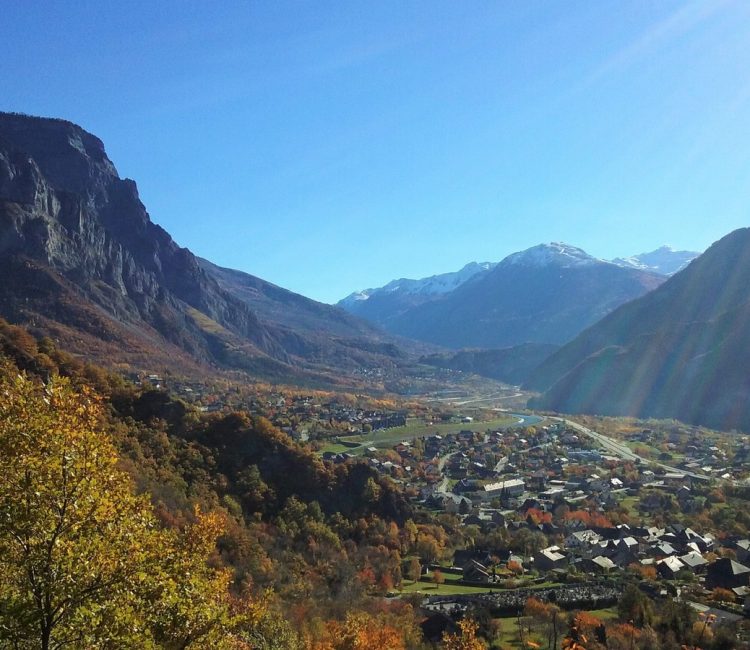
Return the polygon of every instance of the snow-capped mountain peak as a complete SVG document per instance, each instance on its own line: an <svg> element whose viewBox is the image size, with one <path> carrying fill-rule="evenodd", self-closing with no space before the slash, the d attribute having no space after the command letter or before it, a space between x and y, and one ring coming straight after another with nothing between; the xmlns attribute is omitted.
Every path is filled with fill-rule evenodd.
<svg viewBox="0 0 750 650"><path fill-rule="evenodd" d="M582 266L600 263L604 261L590 255L580 248L560 242L554 242L535 246L508 256L500 263L504 266L511 265L519 265L531 267L557 266L566 268L576 266Z"/></svg>
<svg viewBox="0 0 750 650"><path fill-rule="evenodd" d="M671 276L684 268L694 259L700 255L700 253L691 251L680 251L676 250L670 246L665 245L651 252L637 255L625 258L617 258L611 261L620 266L639 269L658 273L662 275Z"/></svg>
<svg viewBox="0 0 750 650"><path fill-rule="evenodd" d="M419 279L402 278L394 280L379 288L371 288L360 291L354 292L339 302L346 304L351 304L367 300L376 295L380 294L431 295L437 295L450 292L478 274L486 272L494 268L497 263L487 262L470 262L458 271L435 275Z"/></svg>

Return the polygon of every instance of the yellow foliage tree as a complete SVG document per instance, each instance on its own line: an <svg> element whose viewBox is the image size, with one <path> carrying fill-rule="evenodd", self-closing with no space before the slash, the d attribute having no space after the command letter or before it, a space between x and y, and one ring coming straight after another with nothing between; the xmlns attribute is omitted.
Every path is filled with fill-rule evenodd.
<svg viewBox="0 0 750 650"><path fill-rule="evenodd" d="M476 635L478 629L478 625L473 619L465 618L458 623L460 633L454 634L444 633L443 638L443 646L444 650L486 650L487 646L483 640L479 639Z"/></svg>
<svg viewBox="0 0 750 650"><path fill-rule="evenodd" d="M214 517L196 514L196 523L182 535L158 528L147 498L133 495L130 479L118 466L118 455L108 436L102 433L102 409L97 397L86 388L76 392L67 380L54 377L46 386L17 374L12 366L0 363L0 647L27 648L181 648L220 647L228 638L227 574L209 568L205 561L221 525Z"/></svg>
<svg viewBox="0 0 750 650"><path fill-rule="evenodd" d="M403 633L378 618L362 612L349 612L344 622L330 621L326 624L326 633L323 638L316 641L308 641L306 650L374 650L405 650L406 646Z"/></svg>

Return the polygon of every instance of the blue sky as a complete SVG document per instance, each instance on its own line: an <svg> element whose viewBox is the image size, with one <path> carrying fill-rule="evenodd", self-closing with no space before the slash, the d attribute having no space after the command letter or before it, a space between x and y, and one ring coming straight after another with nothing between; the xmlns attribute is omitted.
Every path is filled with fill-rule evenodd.
<svg viewBox="0 0 750 650"><path fill-rule="evenodd" d="M0 109L68 118L101 137L121 175L135 179L151 216L185 246L219 264L241 269L319 300L334 301L356 289L380 285L396 277L419 277L458 268L470 260L491 261L544 241L563 240L605 258L645 252L665 243L699 251L729 231L750 224L750 3L743 0L720 2L623 1L423 2L388 1L294 2L142 2L5 0L0 25Z"/></svg>

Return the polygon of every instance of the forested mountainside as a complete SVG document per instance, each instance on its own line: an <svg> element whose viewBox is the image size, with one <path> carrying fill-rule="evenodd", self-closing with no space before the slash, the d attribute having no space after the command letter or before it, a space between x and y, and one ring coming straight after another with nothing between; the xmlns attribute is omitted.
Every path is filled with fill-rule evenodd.
<svg viewBox="0 0 750 650"><path fill-rule="evenodd" d="M538 407L573 413L624 414L675 418L728 430L735 428L750 430L750 382L747 371L750 360L750 228L732 232L711 246L705 253L650 294L623 306L584 332L545 361L527 382L529 388L545 392L534 404Z"/></svg>
<svg viewBox="0 0 750 650"><path fill-rule="evenodd" d="M52 647L76 634L87 647L100 647L102 638L118 634L120 647L302 648L304 637L323 643L345 619L357 628L338 633L359 635L377 645L379 639L410 639L414 647L421 645L412 609L406 602L383 607L370 600L374 584L391 585L401 572L399 553L413 512L400 490L365 464L329 465L264 420L241 413L206 415L164 392L136 386L57 349L49 338L38 341L20 328L0 321L0 384L3 390L0 435L4 471L0 495L17 490L3 505L23 504L24 485L11 482L33 462L38 469L33 484L38 518L33 523L18 512L0 525L0 605L0 644L34 639L38 617L44 614L24 591L25 577L20 575L14 592L8 566L18 549L8 536L17 526L33 525L41 548L56 527L43 517L61 517L61 526L79 526L77 535L61 534L59 547L49 559L40 558L34 566L55 569L61 583L50 577L44 586L55 600L68 588L72 602L61 601L64 612L50 628ZM68 469L87 486L68 496L74 509L93 503L116 526L90 529L77 521L78 512L53 514L66 483L53 480L56 471L65 480ZM18 445L16 425L23 420L29 437L43 434L46 425L54 432L46 444ZM127 475L109 465L90 463L80 454L108 454L112 444ZM18 626L7 628L7 607L17 607ZM133 486L148 497L150 507L132 501ZM108 498L116 499L133 511L115 513ZM113 571L109 562L118 562L134 574ZM65 565L66 552L74 553L75 565ZM55 454L67 448L63 467ZM17 565L28 568L30 560L18 559ZM152 532L156 519L164 533Z"/></svg>
<svg viewBox="0 0 750 650"><path fill-rule="evenodd" d="M153 368L178 367L190 371L200 364L248 370L260 376L308 381L361 367L390 366L405 356L390 337L338 309L311 301L253 278L255 289L249 291L247 277L211 266L175 243L168 233L152 222L132 180L119 178L99 139L67 121L0 113L0 315L62 341L70 350L106 363L120 362Z"/></svg>

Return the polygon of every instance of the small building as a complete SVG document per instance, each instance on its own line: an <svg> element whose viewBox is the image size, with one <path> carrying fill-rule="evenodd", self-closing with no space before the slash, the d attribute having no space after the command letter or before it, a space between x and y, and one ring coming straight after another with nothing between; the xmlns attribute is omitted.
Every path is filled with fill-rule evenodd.
<svg viewBox="0 0 750 650"><path fill-rule="evenodd" d="M506 480L488 484L484 486L484 497L489 499L499 497L517 497L522 495L525 490L525 484L523 479L509 479Z"/></svg>
<svg viewBox="0 0 750 650"><path fill-rule="evenodd" d="M571 548L580 548L593 545L599 542L603 538L598 533L590 529L581 530L572 532L565 540L565 546Z"/></svg>
<svg viewBox="0 0 750 650"><path fill-rule="evenodd" d="M600 555L590 559L581 559L581 568L588 572L594 573L605 574L616 568L616 564L609 558Z"/></svg>
<svg viewBox="0 0 750 650"><path fill-rule="evenodd" d="M484 584L488 584L491 580L490 572L486 566L472 559L463 567L463 580L467 582Z"/></svg>
<svg viewBox="0 0 750 650"><path fill-rule="evenodd" d="M453 559L453 566L462 569L466 567L472 562L476 562L482 565L488 565L493 561L489 551L478 549L461 549L455 551Z"/></svg>
<svg viewBox="0 0 750 650"><path fill-rule="evenodd" d="M728 558L721 558L707 566L705 586L709 589L713 589L719 587L726 589L732 589L736 587L747 586L750 582L750 568L735 561Z"/></svg>
<svg viewBox="0 0 750 650"><path fill-rule="evenodd" d="M695 551L692 551L679 557L680 561L689 569L695 573L705 573L708 562L701 554Z"/></svg>
<svg viewBox="0 0 750 650"><path fill-rule="evenodd" d="M746 539L742 539L737 541L734 546L737 560L740 562L747 562L750 558L750 540Z"/></svg>
<svg viewBox="0 0 750 650"><path fill-rule="evenodd" d="M663 578L671 580L675 578L677 573L686 567L677 557L671 556L660 560L656 564L657 571Z"/></svg>
<svg viewBox="0 0 750 650"><path fill-rule="evenodd" d="M552 546L537 552L534 556L534 567L541 571L551 571L551 570L564 568L567 564L567 556L563 554L558 546Z"/></svg>

